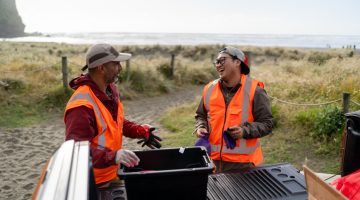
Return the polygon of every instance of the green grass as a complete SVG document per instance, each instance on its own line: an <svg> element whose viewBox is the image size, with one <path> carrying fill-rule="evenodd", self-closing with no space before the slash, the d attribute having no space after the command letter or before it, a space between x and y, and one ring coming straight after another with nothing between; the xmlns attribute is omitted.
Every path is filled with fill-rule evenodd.
<svg viewBox="0 0 360 200"><path fill-rule="evenodd" d="M12 102L19 105L15 106L11 106L3 108L1 112L2 114L1 118L0 119L0 127L18 127L27 126L42 120L46 117L40 113L41 109L38 108L28 104L19 104L19 102Z"/></svg>
<svg viewBox="0 0 360 200"><path fill-rule="evenodd" d="M16 94L6 91L1 93L2 97L6 97L5 100L0 103L2 105L6 105L0 111L1 116L0 119L0 127L5 127L9 128L29 126L30 125L42 122L55 114L59 114L63 112L66 104L72 92L67 93L69 94L64 93L62 86L58 86L48 90L49 92L40 96L39 98L32 98L30 97L26 98L27 94L28 93L26 89L20 91ZM23 97L25 98L18 98Z"/></svg>
<svg viewBox="0 0 360 200"><path fill-rule="evenodd" d="M161 117L160 121L165 128L168 129L171 133L164 136L162 144L166 147L176 147L183 146L181 147L193 146L197 138L191 133L194 131L194 123L195 125L194 115L189 114L195 111L197 105L194 103L190 105L186 105L175 108L169 110Z"/></svg>

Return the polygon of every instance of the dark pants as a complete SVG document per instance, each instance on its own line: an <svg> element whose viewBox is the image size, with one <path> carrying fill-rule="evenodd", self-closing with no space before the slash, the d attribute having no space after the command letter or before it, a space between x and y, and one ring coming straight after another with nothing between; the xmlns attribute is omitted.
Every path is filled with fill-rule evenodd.
<svg viewBox="0 0 360 200"><path fill-rule="evenodd" d="M254 167L253 163L244 163L228 162L217 160L213 160L214 164L216 165L216 169L215 173L229 172L232 171L240 170L245 168Z"/></svg>
<svg viewBox="0 0 360 200"><path fill-rule="evenodd" d="M119 178L114 178L116 179L110 180L110 181L98 184L95 186L99 189L103 189L115 187L119 187L124 186L124 180L120 180Z"/></svg>

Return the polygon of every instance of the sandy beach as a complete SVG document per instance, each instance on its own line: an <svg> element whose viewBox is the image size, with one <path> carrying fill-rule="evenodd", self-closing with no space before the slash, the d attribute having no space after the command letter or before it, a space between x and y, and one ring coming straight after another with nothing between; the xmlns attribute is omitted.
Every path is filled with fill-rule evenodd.
<svg viewBox="0 0 360 200"><path fill-rule="evenodd" d="M5 129L0 129L0 140L1 144L0 149L1 154L0 171L0 199L14 200L21 199L30 199L43 167L46 162L64 140L64 127L62 114L57 114L40 124L23 128ZM160 135L167 133L159 126L158 119L161 114L166 108L188 102L194 101L196 97L201 93L201 87L195 86L187 89L156 97L140 99L133 101L124 101L125 113L127 119L141 123L146 123L154 125L158 128L157 132ZM136 140L125 139L124 144L124 148L131 149L138 149L141 147L136 144Z"/></svg>

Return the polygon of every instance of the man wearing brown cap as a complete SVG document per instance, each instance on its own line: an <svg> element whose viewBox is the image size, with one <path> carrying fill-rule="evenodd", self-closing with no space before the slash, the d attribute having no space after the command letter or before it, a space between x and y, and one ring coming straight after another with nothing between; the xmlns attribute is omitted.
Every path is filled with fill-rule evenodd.
<svg viewBox="0 0 360 200"><path fill-rule="evenodd" d="M115 84L122 69L120 62L125 61L131 58L131 54L118 52L110 44L95 44L86 52L86 64L83 70L88 69L88 73L72 80L69 84L75 91L66 106L64 119L66 127L66 140L74 139L76 141L89 141L91 152L96 184L100 187L117 180L117 176L116 172L120 163L130 167L138 165L140 159L131 151L122 149L122 135L132 138L142 138L143 144L153 148L160 148L160 142L162 140L151 132L155 129L148 125L139 125L124 119L124 115L123 106L119 98L119 94Z"/></svg>
<svg viewBox="0 0 360 200"><path fill-rule="evenodd" d="M204 88L201 101L196 112L196 136L202 139L202 144L204 144L203 138L207 138L208 144L209 154L216 166L216 172L222 172L231 171L260 164L263 160L262 152L259 138L271 133L273 126L273 119L268 97L264 89L263 83L250 77L249 74L250 70L246 62L246 57L242 51L233 47L227 47L220 50L214 64L218 73L220 78L207 84Z"/></svg>

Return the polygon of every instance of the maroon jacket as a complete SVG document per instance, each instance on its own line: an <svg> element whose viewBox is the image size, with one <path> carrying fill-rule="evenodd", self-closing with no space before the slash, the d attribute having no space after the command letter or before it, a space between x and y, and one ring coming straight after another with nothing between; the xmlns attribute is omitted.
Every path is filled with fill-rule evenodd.
<svg viewBox="0 0 360 200"><path fill-rule="evenodd" d="M95 114L93 110L89 108L84 106L73 108L67 111L64 118L65 122L66 130L66 140L74 139L76 141L90 141L98 135ZM119 94L115 85L116 84L110 84L107 89L107 94L101 91L95 83L88 74L86 74L72 80L69 85L75 90L80 86L84 85L88 85L97 97L105 106L110 112L112 116L115 121L117 120L117 115L118 107L117 103L119 98ZM108 149L101 150L96 148L90 148L91 152L93 164L94 167L99 168L104 168L109 166L115 164L116 151L112 151ZM146 134L146 130L142 126L132 122L124 119L123 130L123 135L127 137L134 138L142 138Z"/></svg>

